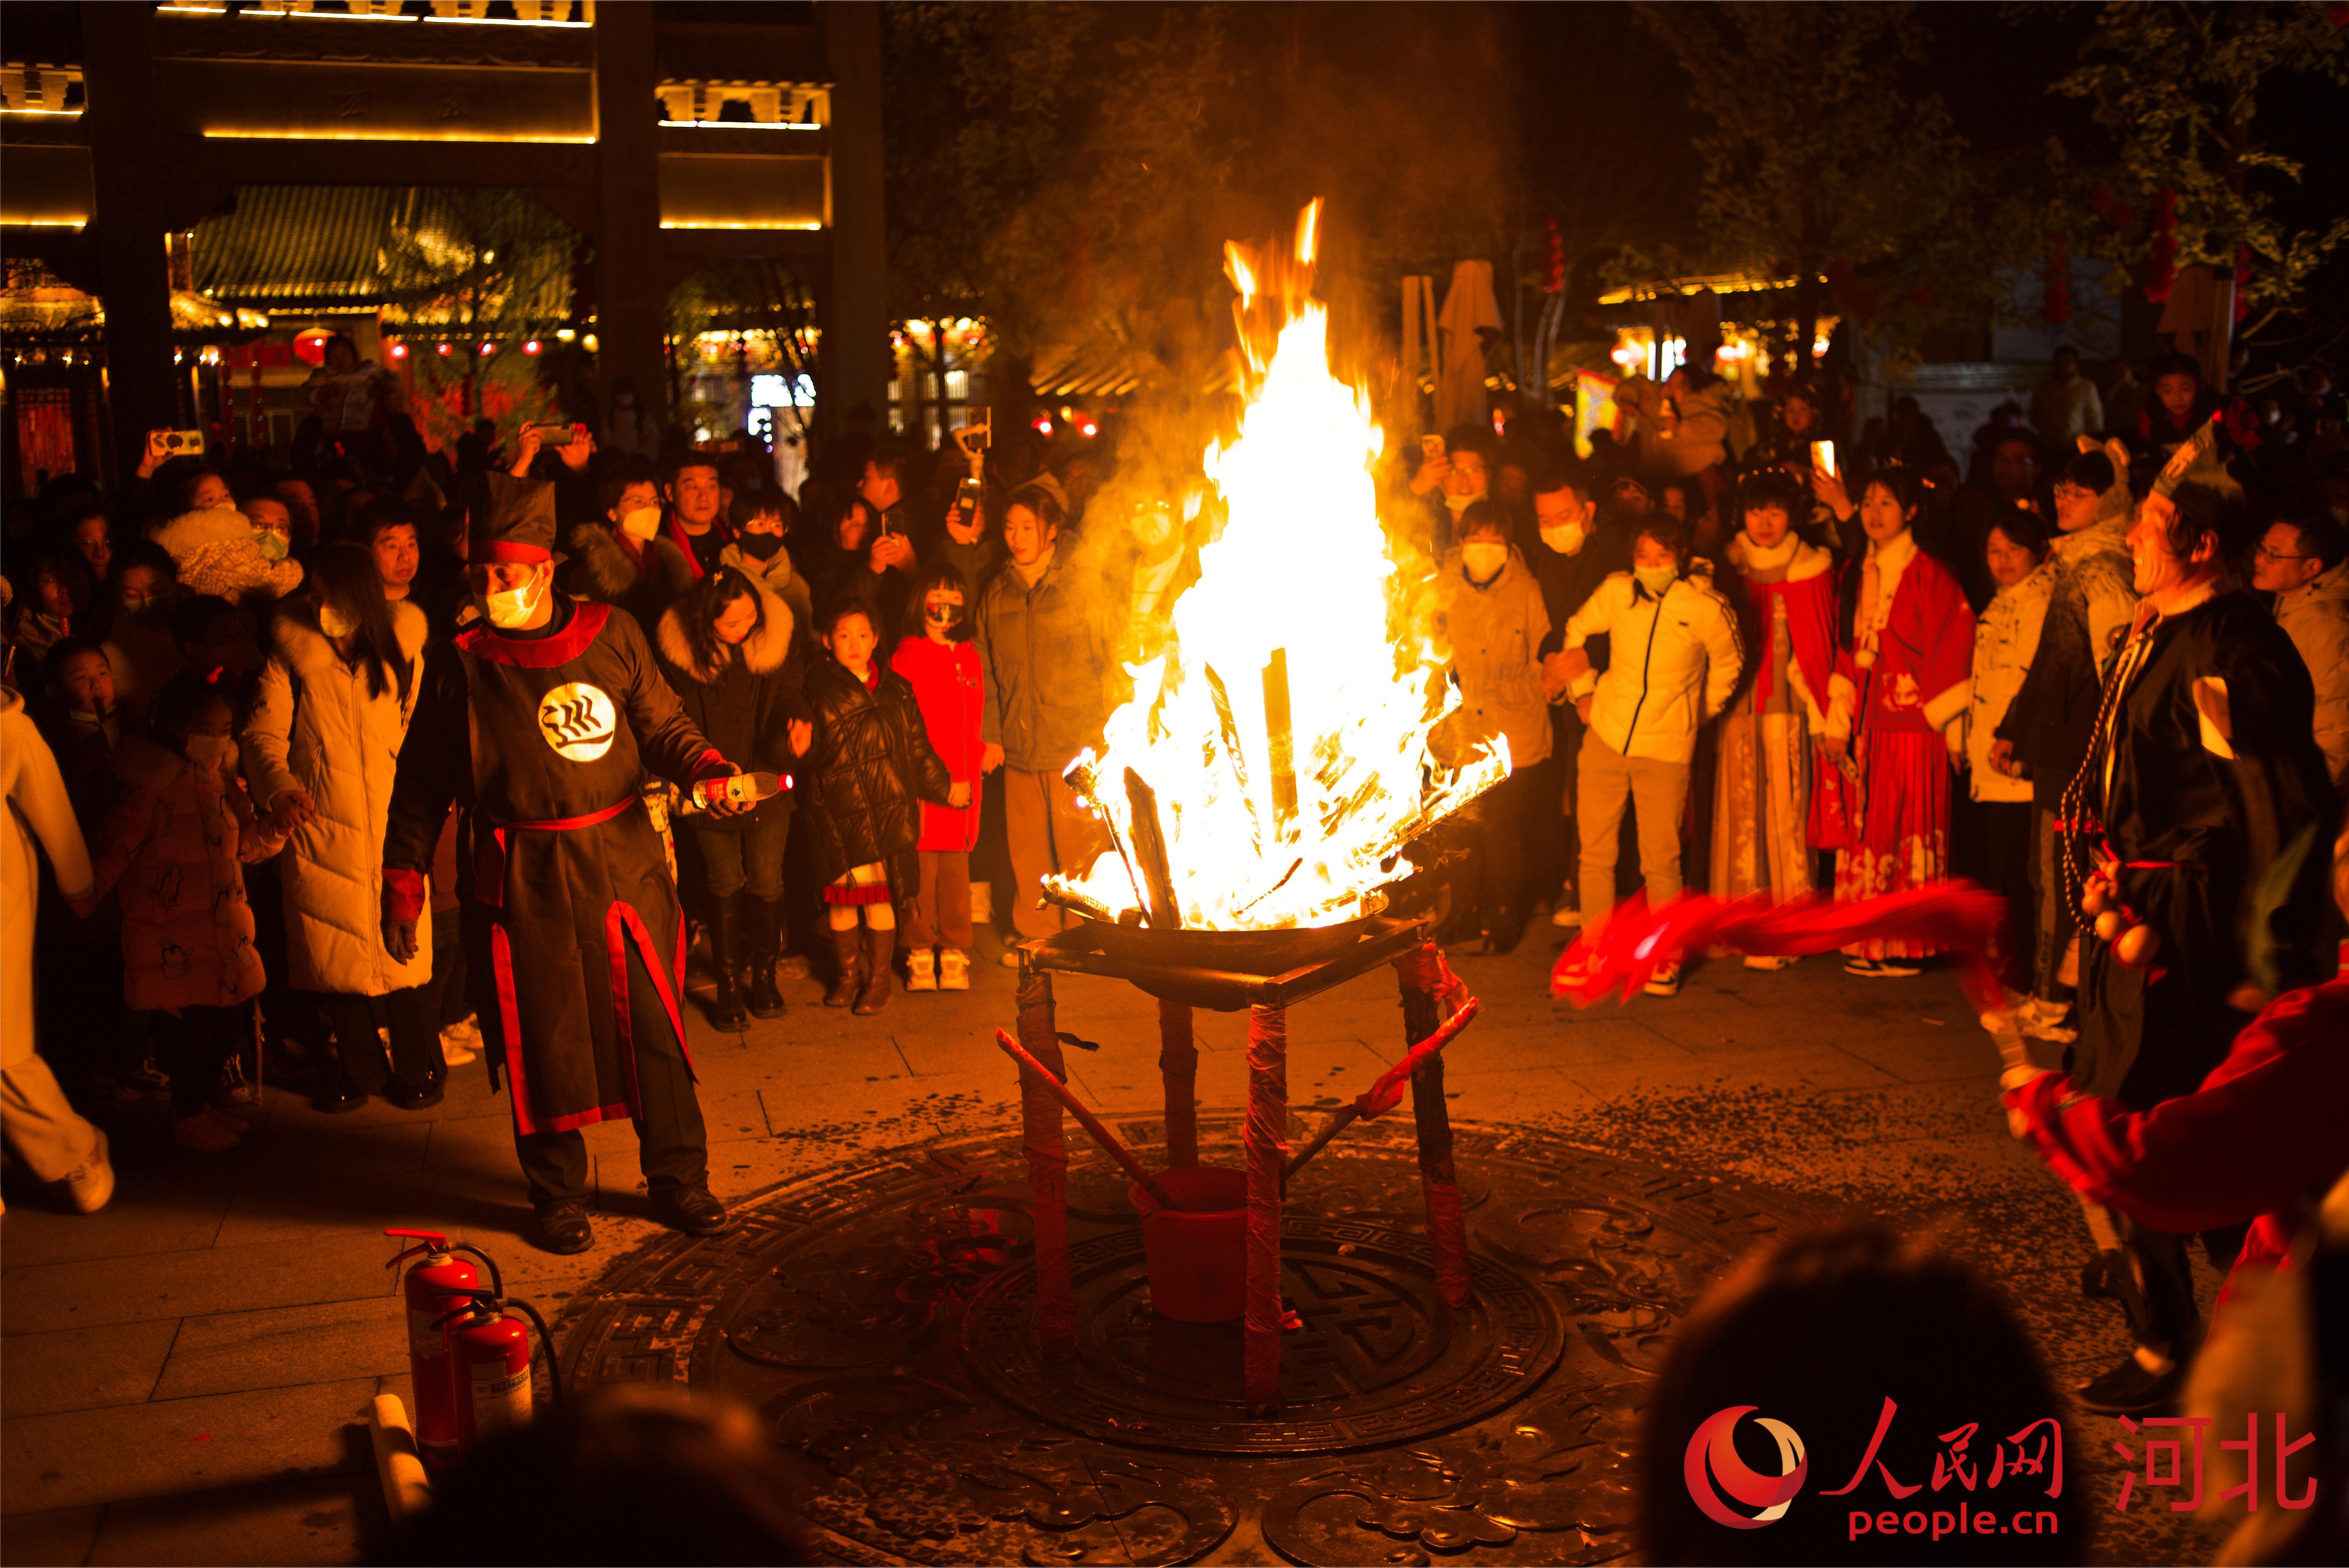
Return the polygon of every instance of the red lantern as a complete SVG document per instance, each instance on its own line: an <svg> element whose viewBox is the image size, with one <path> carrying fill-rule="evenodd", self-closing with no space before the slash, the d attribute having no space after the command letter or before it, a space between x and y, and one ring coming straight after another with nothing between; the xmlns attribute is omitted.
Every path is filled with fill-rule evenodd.
<svg viewBox="0 0 2349 1568"><path fill-rule="evenodd" d="M2067 233L2062 230L2050 232L2044 277L2043 315L2051 325L2061 325L2067 322L2073 312Z"/></svg>
<svg viewBox="0 0 2349 1568"><path fill-rule="evenodd" d="M2144 290L2148 303L2167 303L2174 283L2177 245L2176 191L2166 188L2156 192L2153 222Z"/></svg>

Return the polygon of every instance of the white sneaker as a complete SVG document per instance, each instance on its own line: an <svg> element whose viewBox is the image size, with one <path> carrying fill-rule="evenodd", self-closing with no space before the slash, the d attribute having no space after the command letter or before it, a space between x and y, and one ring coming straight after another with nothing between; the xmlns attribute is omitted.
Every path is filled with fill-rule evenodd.
<svg viewBox="0 0 2349 1568"><path fill-rule="evenodd" d="M1578 904L1569 901L1559 904L1550 916L1550 923L1554 927L1565 929L1579 928L1582 923L1582 916Z"/></svg>
<svg viewBox="0 0 2349 1568"><path fill-rule="evenodd" d="M1009 969L1018 969L1020 960L1020 955L1017 949L1008 948L999 956L999 963L1000 966Z"/></svg>
<svg viewBox="0 0 2349 1568"><path fill-rule="evenodd" d="M477 1017L470 1016L439 1031L445 1066L453 1068L476 1061L481 1041Z"/></svg>
<svg viewBox="0 0 2349 1568"><path fill-rule="evenodd" d="M1647 994L1661 996L1671 996L1676 995L1681 986L1682 966L1678 962L1663 964L1655 970L1644 987Z"/></svg>
<svg viewBox="0 0 2349 1568"><path fill-rule="evenodd" d="M908 992L935 992L939 988L935 949L923 948L910 950L907 955L908 974L905 988Z"/></svg>
<svg viewBox="0 0 2349 1568"><path fill-rule="evenodd" d="M969 957L963 951L948 948L937 949L938 965L937 987L942 991L968 991L969 987Z"/></svg>
<svg viewBox="0 0 2349 1568"><path fill-rule="evenodd" d="M1752 970L1772 972L1782 970L1792 966L1799 961L1797 955L1786 954L1747 954L1743 961L1744 967Z"/></svg>
<svg viewBox="0 0 2349 1568"><path fill-rule="evenodd" d="M109 1157L109 1144L104 1130L94 1129L98 1144L89 1159L60 1180L59 1184L76 1211L83 1214L93 1213L104 1208L115 1191L115 1174Z"/></svg>

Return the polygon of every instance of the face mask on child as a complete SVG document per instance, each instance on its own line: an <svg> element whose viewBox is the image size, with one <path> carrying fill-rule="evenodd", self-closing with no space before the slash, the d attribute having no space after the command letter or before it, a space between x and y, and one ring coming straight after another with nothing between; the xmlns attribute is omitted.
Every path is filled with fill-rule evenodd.
<svg viewBox="0 0 2349 1568"><path fill-rule="evenodd" d="M224 736L190 735L184 744L183 750L190 762L199 769L225 773L235 768L238 757L238 745L233 738Z"/></svg>
<svg viewBox="0 0 2349 1568"><path fill-rule="evenodd" d="M660 511L657 508L641 508L625 514L620 521L621 531L627 538L639 543L650 541L658 531L661 519Z"/></svg>
<svg viewBox="0 0 2349 1568"><path fill-rule="evenodd" d="M1652 596L1661 598L1680 575L1678 565L1655 567L1634 567L1633 574L1638 583Z"/></svg>
<svg viewBox="0 0 2349 1568"><path fill-rule="evenodd" d="M320 631L328 638L338 639L348 636L359 629L357 621L332 604L321 604L318 611Z"/></svg>
<svg viewBox="0 0 2349 1568"><path fill-rule="evenodd" d="M289 551L289 541L284 536L266 530L255 533L255 542L261 554L271 562L282 562L287 557Z"/></svg>
<svg viewBox="0 0 2349 1568"><path fill-rule="evenodd" d="M523 588L508 591L493 592L483 595L484 611L492 625L501 629L520 629L525 627L543 598L543 584L534 580Z"/></svg>
<svg viewBox="0 0 2349 1568"><path fill-rule="evenodd" d="M950 628L958 623L962 616L964 608L960 603L932 603L926 605L925 613L927 623L931 625L941 628Z"/></svg>
<svg viewBox="0 0 2349 1568"><path fill-rule="evenodd" d="M1489 582L1498 575L1507 562L1508 548L1506 544L1492 542L1470 542L1463 546L1463 565L1471 581L1481 583Z"/></svg>
<svg viewBox="0 0 2349 1568"><path fill-rule="evenodd" d="M738 535L736 542L748 558L763 563L771 559L784 543L781 534L746 532Z"/></svg>

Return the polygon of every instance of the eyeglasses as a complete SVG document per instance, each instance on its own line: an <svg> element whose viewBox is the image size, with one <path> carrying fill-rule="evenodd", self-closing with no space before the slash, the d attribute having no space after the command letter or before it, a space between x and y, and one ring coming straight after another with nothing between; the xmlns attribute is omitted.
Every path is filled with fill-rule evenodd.
<svg viewBox="0 0 2349 1568"><path fill-rule="evenodd" d="M2301 561L2317 558L2307 554L2292 554L2278 552L2262 544L2253 551L2253 560L2271 562Z"/></svg>

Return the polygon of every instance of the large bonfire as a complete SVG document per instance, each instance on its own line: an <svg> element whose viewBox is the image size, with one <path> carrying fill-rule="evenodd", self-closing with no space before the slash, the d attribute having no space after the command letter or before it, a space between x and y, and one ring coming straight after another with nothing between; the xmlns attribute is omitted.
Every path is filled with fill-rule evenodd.
<svg viewBox="0 0 2349 1568"><path fill-rule="evenodd" d="M1251 387L1237 438L1207 451L1205 465L1226 513L1221 533L1200 551L1200 576L1173 607L1173 634L1150 662L1131 667L1134 695L1106 723L1102 751L1081 758L1075 770L1118 844L1065 890L1111 912L1153 910L1153 923L1234 930L1321 924L1371 913L1403 845L1508 773L1505 748L1446 765L1430 751L1431 737L1456 705L1424 608L1425 564L1391 543L1379 520L1372 469L1382 442L1367 399L1331 375L1326 308L1304 292L1314 253L1318 202L1303 213L1287 286L1268 297L1257 286L1265 268L1227 246ZM1174 909L1152 897L1153 840L1162 837Z"/></svg>

